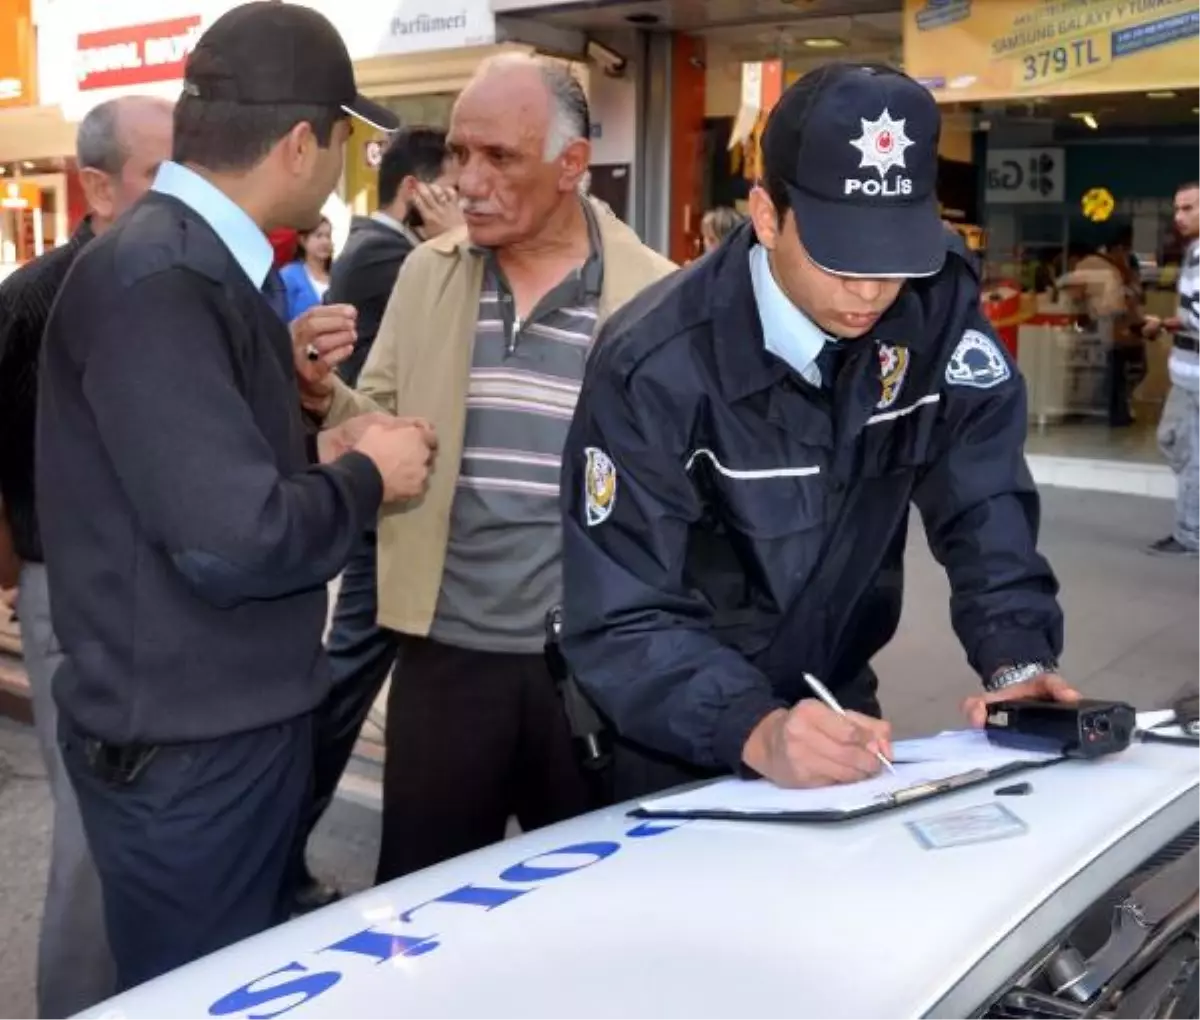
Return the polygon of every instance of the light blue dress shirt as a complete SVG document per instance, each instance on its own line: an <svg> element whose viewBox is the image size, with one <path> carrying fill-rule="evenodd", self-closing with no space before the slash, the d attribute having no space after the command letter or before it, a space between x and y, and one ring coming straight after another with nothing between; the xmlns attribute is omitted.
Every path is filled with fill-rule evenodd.
<svg viewBox="0 0 1200 1020"><path fill-rule="evenodd" d="M185 204L206 221L230 251L234 258L257 289L262 290L274 260L274 252L265 233L240 206L202 176L178 163L168 161L161 164L152 187L154 191L174 197Z"/></svg>
<svg viewBox="0 0 1200 1020"><path fill-rule="evenodd" d="M771 270L767 250L761 245L755 244L750 247L749 260L753 291L762 326L766 349L787 363L813 386L821 387L821 373L815 361L830 338L794 305L780 287Z"/></svg>

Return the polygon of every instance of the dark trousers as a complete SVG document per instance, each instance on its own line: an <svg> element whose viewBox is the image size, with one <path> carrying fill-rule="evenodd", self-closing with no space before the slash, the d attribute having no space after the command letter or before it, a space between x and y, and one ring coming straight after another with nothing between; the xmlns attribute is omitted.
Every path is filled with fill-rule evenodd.
<svg viewBox="0 0 1200 1020"><path fill-rule="evenodd" d="M299 844L299 874L304 875L303 858L306 841L332 800L368 713L397 657L400 636L377 625L376 531L366 531L343 573L326 648L333 672L332 688L323 703L314 711L313 793L305 818L304 840Z"/></svg>
<svg viewBox="0 0 1200 1020"><path fill-rule="evenodd" d="M1106 380L1108 400L1108 422L1111 427L1125 427L1133 422L1131 402L1133 392L1146 375L1146 356L1144 347L1140 345L1115 345L1108 350L1108 370Z"/></svg>
<svg viewBox="0 0 1200 1020"><path fill-rule="evenodd" d="M92 742L64 717L59 732L64 761L76 791L84 827L103 888L106 929L116 966L118 990L125 990L286 920L290 901L290 875L303 812L311 789L312 719L304 718L216 740L158 747L137 775L115 776Z"/></svg>
<svg viewBox="0 0 1200 1020"><path fill-rule="evenodd" d="M543 656L476 652L447 646L427 639L402 638L400 654L404 666L390 685L384 773L382 840L376 881L382 882L502 840L508 818L514 814L525 831L582 814L591 807L588 790L575 756L563 707Z"/></svg>

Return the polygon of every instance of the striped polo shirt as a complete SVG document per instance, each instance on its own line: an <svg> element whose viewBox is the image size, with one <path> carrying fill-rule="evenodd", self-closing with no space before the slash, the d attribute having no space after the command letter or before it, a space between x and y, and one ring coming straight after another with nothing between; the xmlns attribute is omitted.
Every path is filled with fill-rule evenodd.
<svg viewBox="0 0 1200 1020"><path fill-rule="evenodd" d="M1200 353L1196 351L1197 338L1200 333L1200 242L1193 240L1188 246L1183 256L1178 284L1178 305L1177 316L1180 323L1178 335L1186 343L1174 345L1169 362L1169 375L1172 383L1193 392L1200 391Z"/></svg>
<svg viewBox="0 0 1200 1020"><path fill-rule="evenodd" d="M559 481L561 456L596 326L603 269L597 224L585 202L591 246L590 259L547 294L523 321L516 320L514 296L493 256L486 252L470 380L461 469L452 508L449 540L441 589L430 636L448 645L492 652L530 654L543 651L546 614L561 598Z"/></svg>

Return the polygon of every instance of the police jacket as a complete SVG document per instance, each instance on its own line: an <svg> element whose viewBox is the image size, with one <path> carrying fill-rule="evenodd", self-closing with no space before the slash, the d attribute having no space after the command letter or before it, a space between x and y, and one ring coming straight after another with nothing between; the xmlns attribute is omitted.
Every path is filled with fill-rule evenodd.
<svg viewBox="0 0 1200 1020"><path fill-rule="evenodd" d="M316 707L329 689L330 671L321 643L327 608L327 582L341 570L353 545L378 514L383 484L371 460L354 452L327 466L309 466L288 330L206 221L173 197L153 192L81 253L64 284L46 327L38 407L37 492L55 630L66 658L55 678L55 697L76 726L113 744L156 743L208 739L292 719Z"/></svg>
<svg viewBox="0 0 1200 1020"><path fill-rule="evenodd" d="M831 392L813 387L765 349L747 261L754 234L746 226L712 255L653 285L611 320L594 349L564 453L564 653L582 685L623 738L702 769L737 770L748 734L765 715L809 695L802 672L824 679L848 708L877 713L870 659L890 640L899 624L909 506L917 504L932 550L950 575L952 624L973 668L985 678L1005 664L1055 658L1062 648L1062 620L1054 575L1037 550L1039 499L1023 457L1027 406L1023 382L979 311L979 283L969 252L948 232L946 266L936 277L910 281L869 336L849 343Z"/></svg>

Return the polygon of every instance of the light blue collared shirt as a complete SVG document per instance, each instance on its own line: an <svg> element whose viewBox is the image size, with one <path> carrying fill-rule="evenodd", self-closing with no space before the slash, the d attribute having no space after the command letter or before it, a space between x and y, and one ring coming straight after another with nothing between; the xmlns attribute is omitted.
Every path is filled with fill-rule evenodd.
<svg viewBox="0 0 1200 1020"><path fill-rule="evenodd" d="M170 161L161 163L152 187L154 191L174 197L185 204L206 221L225 245L256 288L262 290L274 260L274 252L266 235L242 208L205 178L183 165Z"/></svg>
<svg viewBox="0 0 1200 1020"><path fill-rule="evenodd" d="M816 363L816 359L830 338L793 304L776 281L770 267L767 250L761 244L753 244L749 252L749 263L754 295L762 326L766 349L787 363L813 386L822 386L821 373Z"/></svg>

